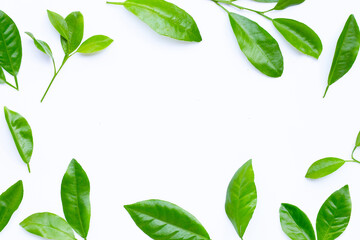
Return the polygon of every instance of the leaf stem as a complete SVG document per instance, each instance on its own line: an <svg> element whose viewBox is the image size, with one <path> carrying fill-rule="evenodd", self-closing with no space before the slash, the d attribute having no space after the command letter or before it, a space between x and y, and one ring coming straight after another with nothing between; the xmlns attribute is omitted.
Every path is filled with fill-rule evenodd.
<svg viewBox="0 0 360 240"><path fill-rule="evenodd" d="M4 83L13 88L16 90L18 90L18 88L17 88L8 82L6 81L4 81Z"/></svg>
<svg viewBox="0 0 360 240"><path fill-rule="evenodd" d="M122 2L111 2L107 1L106 3L108 4L119 5L123 5L126 3Z"/></svg>
<svg viewBox="0 0 360 240"><path fill-rule="evenodd" d="M17 75L14 76L16 87L16 89L19 90L18 79L17 80Z"/></svg>
<svg viewBox="0 0 360 240"><path fill-rule="evenodd" d="M329 84L326 88L325 92L323 96L323 98L325 98L327 93L330 86Z"/></svg>
<svg viewBox="0 0 360 240"><path fill-rule="evenodd" d="M31 172L29 163L27 163L27 167L30 174Z"/></svg>
<svg viewBox="0 0 360 240"><path fill-rule="evenodd" d="M356 163L360 164L360 161L356 160L357 159L354 159L350 160L345 160L345 162Z"/></svg>
<svg viewBox="0 0 360 240"><path fill-rule="evenodd" d="M222 6L219 2L215 1L213 2L218 5L220 7L225 11L228 13L230 13L226 8Z"/></svg>

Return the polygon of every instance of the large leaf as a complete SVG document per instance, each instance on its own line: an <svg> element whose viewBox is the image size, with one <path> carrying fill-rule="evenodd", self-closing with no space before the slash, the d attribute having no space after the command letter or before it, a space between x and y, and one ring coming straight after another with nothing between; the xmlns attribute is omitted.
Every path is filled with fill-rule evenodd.
<svg viewBox="0 0 360 240"><path fill-rule="evenodd" d="M66 20L60 15L56 13L49 10L47 10L48 16L49 19L54 28L58 31L59 34L67 40L69 40L69 28L68 28Z"/></svg>
<svg viewBox="0 0 360 240"><path fill-rule="evenodd" d="M61 41L62 47L65 53L65 54L69 54L75 51L79 46L80 45L83 38L84 28L84 19L82 13L77 11L78 12L73 12L68 15L65 19L68 29L68 40L61 36Z"/></svg>
<svg viewBox="0 0 360 240"><path fill-rule="evenodd" d="M96 35L91 37L82 43L77 52L87 54L94 53L102 50L108 47L113 41L112 39L106 36L102 35Z"/></svg>
<svg viewBox="0 0 360 240"><path fill-rule="evenodd" d="M155 240L209 240L210 238L204 227L201 224L194 216L176 205L162 200L148 200L124 206L138 227L151 238Z"/></svg>
<svg viewBox="0 0 360 240"><path fill-rule="evenodd" d="M350 195L349 188L347 185L335 192L325 201L320 210L317 217L316 226L318 240L333 240L340 236L345 230L348 225L350 220L351 212L352 205Z"/></svg>
<svg viewBox="0 0 360 240"><path fill-rule="evenodd" d="M2 11L0 11L0 66L4 69L10 74L14 76L18 74L20 68L22 57L22 49L21 38L18 29L12 19Z"/></svg>
<svg viewBox="0 0 360 240"><path fill-rule="evenodd" d="M43 213L37 213L30 216L21 222L20 225L27 231L38 236L48 239L53 240L76 240L73 230L70 226L65 220L58 216L51 213L45 212Z"/></svg>
<svg viewBox="0 0 360 240"><path fill-rule="evenodd" d="M293 205L287 204L282 204L280 208L280 220L282 229L289 238L293 240L316 240L315 233L311 223L309 219L304 212L297 207Z"/></svg>
<svg viewBox="0 0 360 240"><path fill-rule="evenodd" d="M28 32L26 32L27 35L32 38L37 49L44 53L53 59L53 55L51 49L47 43L41 40L36 39L32 33Z"/></svg>
<svg viewBox="0 0 360 240"><path fill-rule="evenodd" d="M277 29L284 37L287 41L297 49L303 53L315 58L319 58L323 48L321 40L318 36L313 30L303 23L290 19L280 18L276 18L278 19L273 19L273 24Z"/></svg>
<svg viewBox="0 0 360 240"><path fill-rule="evenodd" d="M196 23L192 17L186 12L184 10L173 4L163 0L128 0L123 3L111 3L114 4L124 5L124 7L135 15L155 31L160 34L166 36L176 39L185 41L189 41L200 42L202 39L198 28Z"/></svg>
<svg viewBox="0 0 360 240"><path fill-rule="evenodd" d="M254 179L254 173L252 165L252 160L250 160L242 166L235 174L229 184L227 191L225 207L226 213L228 217L232 223L240 238L242 238L251 219L255 210L257 202L257 193L255 184Z"/></svg>
<svg viewBox="0 0 360 240"><path fill-rule="evenodd" d="M335 53L328 79L328 85L325 92L324 98L330 86L341 78L350 70L354 63L357 57L359 51L360 45L360 32L359 27L354 16L355 15L350 15L346 23L338 41L337 44Z"/></svg>
<svg viewBox="0 0 360 240"><path fill-rule="evenodd" d="M278 2L274 8L274 10L282 10L291 6L298 5L304 2L306 0L278 0Z"/></svg>
<svg viewBox="0 0 360 240"><path fill-rule="evenodd" d="M86 173L78 162L74 158L69 165L67 170L63 178L61 186L61 196L64 214L67 221L78 234L84 238L86 238L88 233L90 222L91 211L90 204L90 183Z"/></svg>
<svg viewBox="0 0 360 240"><path fill-rule="evenodd" d="M314 179L318 179L326 176L334 172L339 169L339 168L345 164L345 161L341 159L337 158L329 157L330 158L325 158L317 161L311 165L306 174L306 178Z"/></svg>
<svg viewBox="0 0 360 240"><path fill-rule="evenodd" d="M4 111L6 120L11 133L18 151L23 161L27 164L29 172L30 172L30 167L29 165L33 150L33 140L32 131L26 119L16 112L10 110L6 107L4 107Z"/></svg>
<svg viewBox="0 0 360 240"><path fill-rule="evenodd" d="M22 181L19 181L13 185L3 193L0 196L0 232L3 230L10 220L13 213L17 210L21 203L23 198L23 185Z"/></svg>
<svg viewBox="0 0 360 240"><path fill-rule="evenodd" d="M239 45L242 51L251 63L260 71L266 75L272 77L280 77L283 72L283 58L278 44L274 38L265 30L255 22L247 18L237 14L233 13L229 13L230 22Z"/></svg>

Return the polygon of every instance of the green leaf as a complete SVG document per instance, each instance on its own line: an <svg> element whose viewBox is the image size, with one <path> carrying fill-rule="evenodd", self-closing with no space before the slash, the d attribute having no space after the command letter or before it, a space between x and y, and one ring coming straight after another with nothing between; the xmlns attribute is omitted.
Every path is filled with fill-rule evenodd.
<svg viewBox="0 0 360 240"><path fill-rule="evenodd" d="M185 41L189 41L200 42L202 39L198 28L196 23L192 17L186 12L184 10L173 4L163 0L128 0L123 3L109 3L112 4L116 4L123 5L127 10L131 12L155 31L159 34L176 39Z"/></svg>
<svg viewBox="0 0 360 240"><path fill-rule="evenodd" d="M356 149L358 147L360 147L360 132L359 131L355 144Z"/></svg>
<svg viewBox="0 0 360 240"><path fill-rule="evenodd" d="M2 84L6 83L6 77L2 68L0 66L0 84Z"/></svg>
<svg viewBox="0 0 360 240"><path fill-rule="evenodd" d="M345 161L341 159L337 158L329 157L330 158L325 158L317 161L311 165L306 174L306 178L314 179L318 179L326 176L334 172L344 165Z"/></svg>
<svg viewBox="0 0 360 240"><path fill-rule="evenodd" d="M315 233L311 223L309 219L304 212L297 207L293 205L283 203L280 208L280 220L282 229L289 238L293 240L316 240Z"/></svg>
<svg viewBox="0 0 360 240"><path fill-rule="evenodd" d="M298 5L304 2L306 0L278 0L278 2L274 8L274 10L282 10L287 8L291 6Z"/></svg>
<svg viewBox="0 0 360 240"><path fill-rule="evenodd" d="M257 193L255 184L254 179L254 173L252 165L252 160L250 160L242 166L235 174L229 184L227 191L225 207L226 213L228 217L232 223L240 238L242 238L251 219L255 210L257 202Z"/></svg>
<svg viewBox="0 0 360 240"><path fill-rule="evenodd" d="M19 207L22 201L23 197L23 185L22 181L19 181L13 185L0 195L0 232L4 229L10 220L13 214Z"/></svg>
<svg viewBox="0 0 360 240"><path fill-rule="evenodd" d="M65 220L58 216L52 213L44 212L42 213L37 213L30 216L21 222L20 225L27 231L38 236L48 239L55 240L76 240L73 230L70 226Z"/></svg>
<svg viewBox="0 0 360 240"><path fill-rule="evenodd" d="M11 133L18 151L23 161L27 164L30 173L30 169L29 165L33 150L33 140L32 131L26 119L19 114L11 110L10 110L6 107L4 107L4 111L6 120Z"/></svg>
<svg viewBox="0 0 360 240"><path fill-rule="evenodd" d="M63 37L61 37L61 43L65 54L69 54L75 51L81 43L82 39L83 39L84 27L84 21L83 16L80 12L76 11L78 12L73 12L68 15L65 19L66 22L68 27L68 33L69 39L67 40Z"/></svg>
<svg viewBox="0 0 360 240"><path fill-rule="evenodd" d="M87 54L94 53L102 50L108 47L113 41L112 39L106 36L102 35L96 35L91 37L82 43L77 52Z"/></svg>
<svg viewBox="0 0 360 240"><path fill-rule="evenodd" d="M162 200L148 200L124 206L138 227L151 238L155 240L209 240L210 238L204 227L201 224L194 216L176 205Z"/></svg>
<svg viewBox="0 0 360 240"><path fill-rule="evenodd" d="M61 196L64 214L67 221L71 226L81 237L86 238L89 230L91 212L90 203L90 183L86 173L78 162L74 158L70 164L63 178L61 186Z"/></svg>
<svg viewBox="0 0 360 240"><path fill-rule="evenodd" d="M359 27L354 16L355 15L350 15L346 23L338 41L337 44L335 53L328 79L328 85L326 90L324 96L325 97L329 87L341 78L350 70L354 63L357 57L359 51L360 45L360 32Z"/></svg>
<svg viewBox="0 0 360 240"><path fill-rule="evenodd" d="M276 18L278 19L273 19L273 24L277 29L284 37L287 41L297 49L303 53L318 59L321 53L323 48L321 40L318 36L313 30L303 23L290 19L280 18Z"/></svg>
<svg viewBox="0 0 360 240"><path fill-rule="evenodd" d="M350 220L352 204L348 185L335 192L325 201L320 210L317 217L316 226L318 240L333 240L340 236L345 230L348 225Z"/></svg>
<svg viewBox="0 0 360 240"><path fill-rule="evenodd" d="M230 22L239 45L242 51L251 63L260 71L266 75L272 77L280 77L283 72L283 58L278 44L274 38L265 30L255 22L247 18L237 14L233 13L229 13Z"/></svg>
<svg viewBox="0 0 360 240"><path fill-rule="evenodd" d="M61 36L67 40L69 40L69 29L66 20L60 15L56 13L49 10L47 10L48 16L49 19L54 28L56 29Z"/></svg>
<svg viewBox="0 0 360 240"><path fill-rule="evenodd" d="M278 2L278 0L252 0L254 1L264 3L271 3Z"/></svg>
<svg viewBox="0 0 360 240"><path fill-rule="evenodd" d="M22 49L21 38L18 29L12 19L2 11L0 11L0 66L13 76L16 76L18 73L20 68L22 57Z"/></svg>
<svg viewBox="0 0 360 240"><path fill-rule="evenodd" d="M38 49L42 52L44 53L53 59L53 55L51 49L47 43L41 40L36 39L32 33L28 32L25 33L32 38L34 42L34 44L37 48Z"/></svg>

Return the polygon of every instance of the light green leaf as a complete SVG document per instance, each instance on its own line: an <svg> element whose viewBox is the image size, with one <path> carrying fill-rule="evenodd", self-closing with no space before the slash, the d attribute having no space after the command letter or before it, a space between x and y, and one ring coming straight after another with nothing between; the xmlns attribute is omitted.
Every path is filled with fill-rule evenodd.
<svg viewBox="0 0 360 240"><path fill-rule="evenodd" d="M112 39L106 36L102 35L96 35L91 37L82 43L77 52L87 54L94 53L102 50L108 47L113 41Z"/></svg>
<svg viewBox="0 0 360 240"><path fill-rule="evenodd" d="M32 33L28 32L25 33L32 38L34 42L34 44L37 48L38 49L42 52L44 53L53 59L53 55L51 49L47 43L41 40L36 39Z"/></svg>
<svg viewBox="0 0 360 240"><path fill-rule="evenodd" d="M80 12L76 11L78 12L73 12L68 15L65 19L66 22L68 27L68 40L67 40L63 37L61 37L61 43L65 54L69 54L75 51L81 43L82 39L83 39L84 27L84 20L83 16Z"/></svg>
<svg viewBox="0 0 360 240"><path fill-rule="evenodd" d="M356 149L358 147L360 147L360 132L359 131L355 144Z"/></svg>
<svg viewBox="0 0 360 240"><path fill-rule="evenodd" d="M54 28L58 31L59 34L67 40L69 40L69 29L67 25L66 20L60 15L56 13L49 10L47 10L48 16L49 19Z"/></svg>
<svg viewBox="0 0 360 240"><path fill-rule="evenodd" d="M318 179L326 176L334 172L344 165L345 161L341 159L337 158L329 157L330 158L325 158L317 161L310 166L306 175L306 178L314 179Z"/></svg>
<svg viewBox="0 0 360 240"><path fill-rule="evenodd" d="M274 10L282 10L287 8L291 6L298 5L304 2L306 0L278 0L278 2L274 8Z"/></svg>
<svg viewBox="0 0 360 240"><path fill-rule="evenodd" d="M23 197L23 185L22 181L19 181L13 185L3 193L0 196L0 232L4 229L10 220L13 214L19 207L22 201Z"/></svg>

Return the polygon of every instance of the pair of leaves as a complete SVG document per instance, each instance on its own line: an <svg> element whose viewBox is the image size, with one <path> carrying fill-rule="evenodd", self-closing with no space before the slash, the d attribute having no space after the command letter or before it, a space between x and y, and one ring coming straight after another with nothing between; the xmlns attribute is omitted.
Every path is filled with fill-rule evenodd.
<svg viewBox="0 0 360 240"><path fill-rule="evenodd" d="M338 40L333 61L329 75L328 80L328 84L324 96L325 97L330 86L336 82L346 74L350 70L354 63L357 57L359 51L360 45L360 32L359 27L354 16L355 15L350 15Z"/></svg>
<svg viewBox="0 0 360 240"><path fill-rule="evenodd" d="M347 185L342 188L334 192L323 204L318 213L316 223L317 240L333 240L339 237L345 230L348 225L350 220L352 204L349 189ZM291 240L316 240L315 232L309 219L304 212L294 205L288 204L282 204L279 211L280 213L280 220L283 231Z"/></svg>
<svg viewBox="0 0 360 240"><path fill-rule="evenodd" d="M25 230L29 232L47 239L60 240L75 240L73 229L83 238L86 239L89 230L91 213L90 206L90 184L86 173L78 162L73 158L63 178L61 186L61 198L66 221L55 214L46 212L33 214L20 223L20 224Z"/></svg>
<svg viewBox="0 0 360 240"><path fill-rule="evenodd" d="M198 42L202 41L201 35L196 23L192 17L185 11L177 6L173 4L163 0L128 0L122 3L108 2L109 4L122 5L129 11L132 13L145 23L156 32L161 35L180 40L194 42Z"/></svg>
<svg viewBox="0 0 360 240"><path fill-rule="evenodd" d="M0 232L4 229L10 220L13 214L19 207L22 201L23 197L23 181L19 181L13 185L0 195Z"/></svg>
<svg viewBox="0 0 360 240"><path fill-rule="evenodd" d="M23 162L27 164L28 170L30 173L30 162L33 151L33 140L32 131L30 126L26 119L18 113L11 110L6 107L4 107L5 118L12 136L18 151L23 161Z"/></svg>

